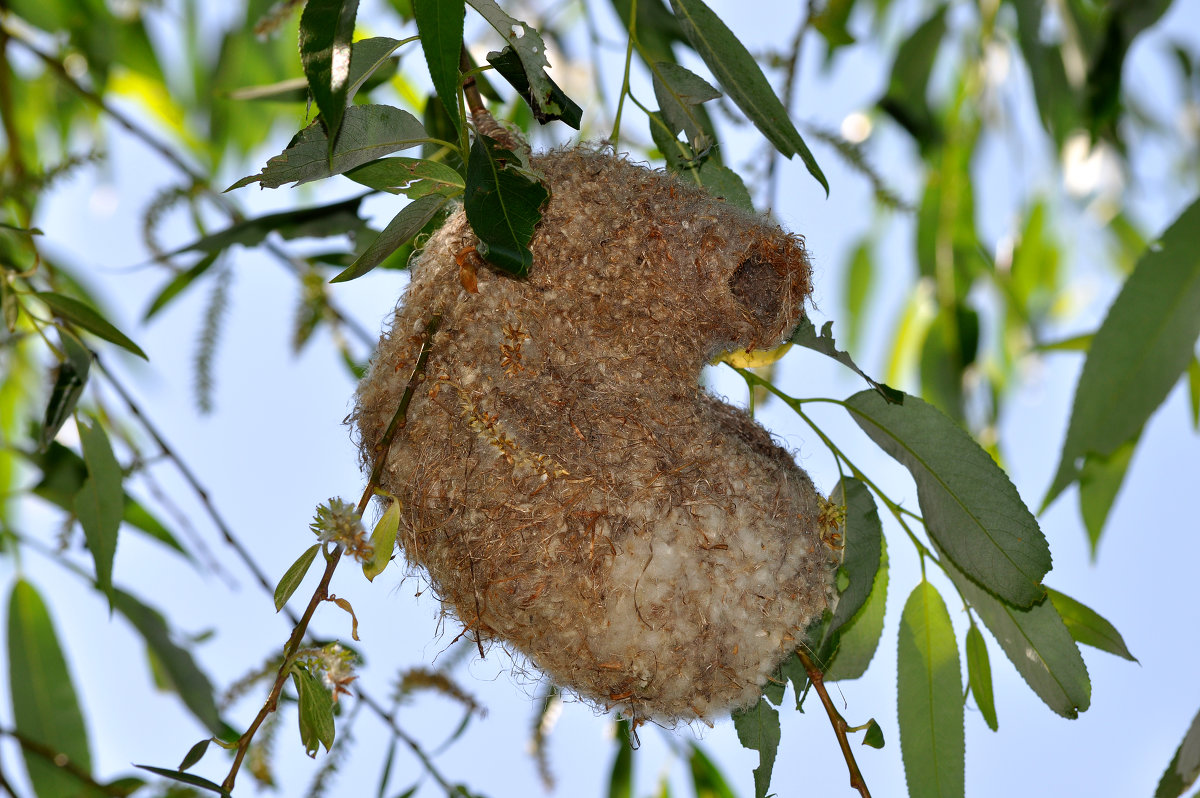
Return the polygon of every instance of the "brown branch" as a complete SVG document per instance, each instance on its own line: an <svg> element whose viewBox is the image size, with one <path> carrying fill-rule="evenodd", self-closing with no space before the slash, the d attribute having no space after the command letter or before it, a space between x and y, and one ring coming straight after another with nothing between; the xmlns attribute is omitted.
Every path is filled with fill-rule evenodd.
<svg viewBox="0 0 1200 798"><path fill-rule="evenodd" d="M325 571L304 612L296 624L284 648L283 658L268 697L250 725L239 739L235 756L230 771L222 783L223 790L232 791L239 770L255 734L269 715L277 709L278 701L317 607L330 596L328 590L334 572L344 553L344 548L339 544L328 554ZM432 339L441 324L441 312L434 314L426 326L424 339L415 365L394 415L384 435L372 450L375 460L367 483L356 509L361 518L373 495L391 444L398 431L406 425L408 409L415 394L416 386L423 378L426 365L432 349ZM367 702L392 728L394 733L415 751L428 771L450 792L450 788L414 740L401 732L390 715L372 700Z"/></svg>
<svg viewBox="0 0 1200 798"><path fill-rule="evenodd" d="M809 679L821 700L829 717L849 771L851 787L856 789L863 798L870 798L870 793L856 761L847 736L848 724L836 709L823 683L824 674L802 648L797 648L797 653L806 670Z"/></svg>

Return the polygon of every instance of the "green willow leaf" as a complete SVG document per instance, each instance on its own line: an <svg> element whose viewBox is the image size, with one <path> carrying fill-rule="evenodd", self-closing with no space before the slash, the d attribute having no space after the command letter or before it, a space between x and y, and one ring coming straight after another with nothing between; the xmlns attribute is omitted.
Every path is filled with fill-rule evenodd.
<svg viewBox="0 0 1200 798"><path fill-rule="evenodd" d="M331 282L346 282L357 278L367 273L383 262L400 247L415 237L449 201L446 196L439 194L431 194L419 198L406 205L389 223L379 235L350 266L334 277Z"/></svg>
<svg viewBox="0 0 1200 798"><path fill-rule="evenodd" d="M759 766L754 770L755 798L765 798L768 792L780 740L779 713L765 698L761 698L754 707L733 713L732 718L739 741L745 748L758 751L760 756Z"/></svg>
<svg viewBox="0 0 1200 798"><path fill-rule="evenodd" d="M883 630L889 572L888 567L886 540L881 538L879 566L875 574L870 593L865 604L839 631L838 647L832 661L825 671L825 681L835 681L859 678L865 673L877 649Z"/></svg>
<svg viewBox="0 0 1200 798"><path fill-rule="evenodd" d="M729 96L781 154L788 158L798 153L809 172L829 194L828 182L801 135L790 119L786 109L773 90L754 58L732 32L702 0L671 0L671 4L684 34Z"/></svg>
<svg viewBox="0 0 1200 798"><path fill-rule="evenodd" d="M884 451L908 468L916 483L922 515L930 536L958 567L990 591L1015 605L1027 607L1043 598L1042 578L1052 565L1049 547L1036 521L1005 474L986 451L949 418L916 397L907 397L903 405L888 404L877 392L867 390L850 397L844 404L856 422Z"/></svg>
<svg viewBox="0 0 1200 798"><path fill-rule="evenodd" d="M943 136L925 97L934 63L946 30L946 18L947 5L941 5L932 15L919 25L897 51L887 91L878 104L916 139L923 149L938 143Z"/></svg>
<svg viewBox="0 0 1200 798"><path fill-rule="evenodd" d="M39 440L39 451L44 451L53 444L53 440L67 419L71 416L86 385L92 359L92 353L70 333L63 331L60 336L65 356L56 369L55 379L46 408Z"/></svg>
<svg viewBox="0 0 1200 798"><path fill-rule="evenodd" d="M114 599L112 572L119 529L124 512L124 493L122 485L122 470L114 455L107 435L98 421L89 426L80 420L77 424L81 441L82 451L88 474L75 497L74 510L84 531L88 547L94 559L97 585L108 598L111 607Z"/></svg>
<svg viewBox="0 0 1200 798"><path fill-rule="evenodd" d="M1044 600L1027 609L1018 608L997 599L974 583L944 559L944 569L968 603L972 606L1031 689L1056 713L1068 718L1075 718L1090 705L1091 685L1087 670L1074 640L1051 601Z"/></svg>
<svg viewBox="0 0 1200 798"><path fill-rule="evenodd" d="M434 193L452 197L461 194L465 188L465 180L459 172L444 163L423 159L399 156L376 160L347 172L345 176L354 181L374 189L396 194L403 194L412 199Z"/></svg>
<svg viewBox="0 0 1200 798"><path fill-rule="evenodd" d="M459 117L459 69L465 19L465 0L413 0L412 7L425 58L436 93L447 112L448 117L457 124Z"/></svg>
<svg viewBox="0 0 1200 798"><path fill-rule="evenodd" d="M23 579L16 579L9 599L7 631L7 649L13 720L16 729L31 740L62 754L85 771L91 770L90 753L85 723L63 651L46 605L35 587ZM38 796L93 795L71 773L32 751L22 750L30 782Z"/></svg>
<svg viewBox="0 0 1200 798"><path fill-rule="evenodd" d="M709 143L702 123L694 109L703 103L720 97L720 92L699 76L682 66L671 62L661 62L653 65L652 82L662 117L669 126L672 136L684 131L688 141L693 147L701 148L701 143Z"/></svg>
<svg viewBox="0 0 1200 798"><path fill-rule="evenodd" d="M142 323L147 322L156 315L209 270L221 255L219 250L207 255L185 270L174 275L152 299L142 317Z"/></svg>
<svg viewBox="0 0 1200 798"><path fill-rule="evenodd" d="M310 90L324 121L328 137L328 157L332 160L334 144L337 140L347 103L351 57L351 44L359 2L355 0L307 0L301 15L299 33L299 45L301 61Z"/></svg>
<svg viewBox="0 0 1200 798"><path fill-rule="evenodd" d="M1194 357L1188 367L1188 378L1191 416L1193 428L1200 431L1200 358Z"/></svg>
<svg viewBox="0 0 1200 798"><path fill-rule="evenodd" d="M628 720L623 719L617 722L617 730L614 736L617 748L609 778L608 798L633 798L633 762L634 750L630 740L631 729Z"/></svg>
<svg viewBox="0 0 1200 798"><path fill-rule="evenodd" d="M422 125L411 113L387 105L356 105L346 108L339 136L333 148L332 159L328 155L328 137L320 123L316 122L302 130L282 153L271 158L259 174L246 177L231 185L226 192L258 182L262 188L277 188L289 183L297 185L337 175L391 153L422 144L427 135Z"/></svg>
<svg viewBox="0 0 1200 798"><path fill-rule="evenodd" d="M560 110L550 110L534 93L524 64L516 50L510 46L499 52L488 53L487 61L517 92L528 104L535 118L543 125L555 120L562 121L577 131L580 127L582 116L582 110L550 77L544 76L551 89L550 102Z"/></svg>
<svg viewBox="0 0 1200 798"><path fill-rule="evenodd" d="M830 494L829 502L845 507L845 514L840 530L844 547L842 564L839 569L839 580L843 574L848 578L848 585L841 592L829 629L830 633L837 631L852 619L866 603L872 591L880 564L882 544L882 528L874 498L865 484L855 478L843 478Z"/></svg>
<svg viewBox="0 0 1200 798"><path fill-rule="evenodd" d="M297 558L281 578L274 591L274 603L277 613L281 610L302 582L320 550L321 546L319 543L311 546Z"/></svg>
<svg viewBox="0 0 1200 798"><path fill-rule="evenodd" d="M199 762L203 757L212 741L212 738L207 738L192 746L185 755L177 770L183 771L187 770Z"/></svg>
<svg viewBox="0 0 1200 798"><path fill-rule="evenodd" d="M1108 621L1090 608L1074 599L1051 588L1047 588L1048 596L1074 640L1079 643L1091 646L1134 662L1138 661L1131 653L1117 629Z"/></svg>
<svg viewBox="0 0 1200 798"><path fill-rule="evenodd" d="M699 746L693 743L689 747L688 765L696 798L736 798L735 794L718 768Z"/></svg>
<svg viewBox="0 0 1200 798"><path fill-rule="evenodd" d="M1195 343L1200 334L1200 253L1194 244L1200 237L1200 199L1190 205L1144 254L1125 283L1094 338L1079 379L1058 469L1043 504L1044 509L1079 476L1080 460L1087 454L1109 457L1120 447L1135 438L1193 360Z"/></svg>
<svg viewBox="0 0 1200 798"><path fill-rule="evenodd" d="M273 232L288 240L309 237L326 237L343 235L362 228L365 223L357 212L366 194L351 199L326 205L269 214L237 222L229 227L196 240L165 255L169 257L192 251L210 254L218 254L231 246L238 245L248 248L259 246ZM157 298L152 305L156 313L161 306ZM154 314L147 310L146 319ZM191 282L199 273L186 282Z"/></svg>
<svg viewBox="0 0 1200 798"><path fill-rule="evenodd" d="M135 765L135 767L145 770L161 777L185 784L218 794L224 798L230 798L230 793L217 784L207 779L188 773L170 769L146 765Z"/></svg>
<svg viewBox="0 0 1200 798"><path fill-rule="evenodd" d="M161 665L173 688L196 719L217 737L223 737L230 731L220 717L216 706L212 684L196 664L190 653L178 646L172 641L168 625L161 614L124 591L116 590L114 596L114 606L133 626Z"/></svg>
<svg viewBox="0 0 1200 798"><path fill-rule="evenodd" d="M965 751L963 694L959 655L949 614L940 595L930 583L922 581L909 596L903 611L899 628L897 697L900 743L910 798L951 798L965 794Z"/></svg>
<svg viewBox="0 0 1200 798"><path fill-rule="evenodd" d="M539 32L524 22L511 17L493 0L466 0L501 36L515 51L523 67L524 75L530 86L531 107L553 116L560 117L568 112L555 97L554 85L546 72L550 65L546 57L546 46Z"/></svg>
<svg viewBox="0 0 1200 798"><path fill-rule="evenodd" d="M536 226L541 219L541 207L549 197L549 192L537 179L520 169L517 157L487 136L477 135L472 146L467 167L464 207L468 222L479 241L476 248L480 255L499 268L518 277L525 276L532 263L532 254L528 246Z"/></svg>
<svg viewBox="0 0 1200 798"><path fill-rule="evenodd" d="M364 576L371 581L382 572L390 561L392 553L395 547L401 512L401 506L399 500L393 497L387 509L375 526L370 537L372 549L372 556L362 564Z"/></svg>
<svg viewBox="0 0 1200 798"><path fill-rule="evenodd" d="M303 668L294 667L291 674L298 694L300 735L308 756L314 757L322 744L329 752L335 737L335 729L332 698L331 694L316 677Z"/></svg>
<svg viewBox="0 0 1200 798"><path fill-rule="evenodd" d="M860 240L851 254L848 267L844 270L845 278L842 288L846 311L849 319L845 337L848 349L854 349L863 331L869 298L875 277L875 260L873 246L869 236Z"/></svg>
<svg viewBox="0 0 1200 798"><path fill-rule="evenodd" d="M990 661L985 641L982 634L973 622L967 633L965 649L970 689L975 698L976 703L988 727L993 731L998 730L998 721L995 706Z"/></svg>
<svg viewBox="0 0 1200 798"><path fill-rule="evenodd" d="M1200 713L1197 713L1176 752L1160 780L1153 798L1178 798L1195 783L1200 774Z"/></svg>
<svg viewBox="0 0 1200 798"><path fill-rule="evenodd" d="M877 749L882 749L885 745L885 741L882 729L874 719L871 719L865 733L861 744Z"/></svg>
<svg viewBox="0 0 1200 798"><path fill-rule="evenodd" d="M836 342L832 335L833 321L825 321L818 337L814 324L806 314L800 321L789 340L793 343L818 352L838 361L858 374L888 402L894 404L903 404L905 394L873 379L860 369L846 351L837 349Z"/></svg>
<svg viewBox="0 0 1200 798"><path fill-rule="evenodd" d="M1079 477L1079 497L1080 509L1089 540L1091 558L1095 559L1099 542L1106 522L1129 467L1136 444L1136 439L1123 444L1108 457L1091 454L1085 456Z"/></svg>
<svg viewBox="0 0 1200 798"><path fill-rule="evenodd" d="M46 305L55 315L92 333L103 339L115 344L148 361L146 354L130 339L104 318L91 306L74 298L51 292L37 292L33 294Z"/></svg>

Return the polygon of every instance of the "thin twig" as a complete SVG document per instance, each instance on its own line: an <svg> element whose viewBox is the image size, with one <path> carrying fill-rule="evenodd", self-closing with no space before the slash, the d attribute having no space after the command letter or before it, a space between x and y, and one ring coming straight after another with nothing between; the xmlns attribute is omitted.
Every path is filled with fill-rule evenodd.
<svg viewBox="0 0 1200 798"><path fill-rule="evenodd" d="M21 141L13 108L13 100L11 80L13 74L8 60L7 47L10 38L6 28L0 25L0 117L3 121L3 127L7 144L7 159L12 165L14 181L18 186L23 182L25 175L25 167L22 152Z"/></svg>
<svg viewBox="0 0 1200 798"><path fill-rule="evenodd" d="M92 788L108 795L119 795L123 792L100 783L87 770L76 763L65 753L28 737L16 729L0 728L0 736L8 736L18 743L22 750L43 759L54 766L69 773ZM11 788L5 783L5 788L12 794Z"/></svg>
<svg viewBox="0 0 1200 798"><path fill-rule="evenodd" d="M239 739L234 760L222 786L227 792L232 790L239 770L256 732L269 715L276 710L279 697L290 674L297 654L308 632L308 627L317 607L329 597L328 588L335 570L344 553L344 546L338 545L327 556L326 568L317 587L284 647L283 658L268 697L252 722ZM434 314L426 326L424 339L416 362L398 406L384 435L373 449L375 462L357 507L357 514L361 517L373 495L391 444L398 431L406 426L408 409L415 392L417 383L423 378L426 364L432 349L432 339L441 324L441 312ZM386 721L403 741L416 751L429 772L449 791L449 787L414 740L401 732L386 712L372 700L369 705Z"/></svg>
<svg viewBox="0 0 1200 798"><path fill-rule="evenodd" d="M789 50L789 56L785 66L785 81L783 93L783 105L790 119L794 103L794 89L802 52L804 38L816 10L814 0L809 0L804 18L793 37ZM767 180L767 199L770 207L774 207L777 199L780 153L771 146L771 156L768 163Z"/></svg>
<svg viewBox="0 0 1200 798"><path fill-rule="evenodd" d="M802 648L797 648L797 653L806 670L810 682L818 694L831 722L850 774L850 786L856 789L863 798L870 798L870 793L856 761L847 736L848 724L836 709L823 683L823 673Z"/></svg>

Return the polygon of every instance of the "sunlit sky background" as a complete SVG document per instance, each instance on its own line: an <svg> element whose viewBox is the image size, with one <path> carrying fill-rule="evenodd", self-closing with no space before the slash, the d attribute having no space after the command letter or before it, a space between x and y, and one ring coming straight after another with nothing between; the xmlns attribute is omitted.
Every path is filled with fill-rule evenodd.
<svg viewBox="0 0 1200 798"><path fill-rule="evenodd" d="M289 355L296 280L256 250L235 252L233 300L217 356L215 414L199 417L192 401L192 358L208 287L194 289L148 327L136 322L166 275L152 268L128 269L148 259L139 235L140 214L158 188L177 178L157 156L110 125L107 164L58 187L36 222L56 248L113 307L115 318L150 355L150 367L112 353L105 356L140 397L141 405L196 473L265 572L275 579L313 539L307 528L314 506L333 495L356 499L364 482L344 419L354 387L325 331L297 358ZM1190 426L1185 391L1177 388L1146 430L1095 561L1091 563L1073 489L1040 518L1056 563L1046 582L1095 608L1119 628L1141 665L1084 648L1093 686L1092 708L1073 722L1055 716L1027 687L989 636L1000 731L990 732L971 701L966 714L967 792L975 797L1022 794L1150 795L1200 704L1196 665L1200 611L1193 586L1200 549L1195 506L1200 440ZM140 641L90 593L48 561L30 555L20 565L49 598L84 704L99 774L117 775L135 762L171 767L205 734L171 695L154 694ZM171 466L155 470L231 579L203 574L135 534L122 535L115 580L157 606L187 635L215 629L217 637L195 648L215 683L222 687L268 659L290 631L223 544ZM784 164L778 219L806 237L817 271L815 321L842 320L842 271L851 247L873 224L886 226L868 335L853 354L869 373L881 375L913 262L913 222L909 216L874 217L870 187L821 144L812 145L833 188L828 200L798 161ZM527 750L537 685L533 674L511 675L508 658L497 649L459 671L462 683L489 711L436 760L444 774L490 796L537 795L543 792ZM986 142L973 167L980 232L990 247L1014 233L1020 198L1030 188L1056 195L1068 190L1038 127L1025 69L1010 53L996 51L986 62L1006 131ZM368 659L361 682L384 698L398 669L437 662L459 629L439 622L436 601L395 565L371 585L351 566L339 569L332 591L354 603ZM882 752L859 747L859 764L876 796L904 794L895 702L896 629L901 606L919 579L915 551L885 519L891 562L887 625L868 675L832 688L834 698L851 724L877 718L888 742ZM1028 504L1038 505L1053 474L1081 358L1073 353L1031 360L1000 431L1010 476ZM797 118L854 133L886 86L889 57L868 45L848 49L823 72L824 47L812 36L806 44L797 90ZM1056 219L1075 258L1078 314L1063 323L1062 334L1094 330L1117 287L1090 219L1096 196L1123 178L1103 157L1077 152L1065 177L1080 198ZM788 693L773 788L780 796L853 794L828 721L815 702L805 715L791 712ZM682 763L667 750L698 738L741 795L750 796L757 754L743 750L727 720L710 729L641 729L636 794L649 795L668 767L674 795L689 795ZM550 756L559 795L604 796L615 748L611 721L582 704L568 702L550 738ZM1165 19L1136 42L1126 66L1125 83L1158 118L1175 125L1179 92L1166 43L1183 39L1200 52L1200 3L1180 0ZM1150 233L1160 231L1190 199L1161 145L1138 141L1129 184L1136 217ZM754 52L786 45L802 4L713 1L712 6ZM873 447L838 407L812 407L819 424L891 495L917 505L907 474ZM777 382L793 395L844 397L863 388L859 378L816 353L796 351L782 361ZM758 414L826 492L836 483L836 468L816 437L778 402L768 402ZM888 121L872 116L870 159L905 198L916 199L920 180L913 144ZM355 748L330 795L374 794L389 737L369 714L357 723ZM337 302L371 330L380 328L406 283L402 272L380 272L332 290ZM590 49L580 24L566 54L551 55L555 75L595 124L603 117L588 74ZM401 708L399 723L432 750L458 725L459 708L440 698L422 697ZM356 192L345 180L298 190L242 190L234 196L254 213L327 202ZM290 713L276 743L284 795L301 794L318 764L304 758ZM624 37L604 4L596 4L610 101L621 65ZM725 156L737 168L762 155L761 140L747 128L729 129ZM327 605L314 623L319 636L349 638L349 616ZM422 775L416 761L400 751L388 795L400 793ZM886 35L889 45L924 16L922 4L903 3ZM742 381L728 372L712 371L712 390L744 403ZM967 620L946 580L931 576L949 603L961 648ZM54 534L57 516L30 510L25 526L41 535ZM212 751L195 771L220 782L229 761ZM236 726L252 718L265 687L228 714ZM246 174L282 148L295 129L280 129ZM368 201L379 227L397 210L396 199ZM627 130L645 142L645 119L636 111L626 116ZM376 3L363 3L360 21L384 20ZM177 221L163 235L182 244L189 232ZM867 41L869 20L859 14L850 28ZM415 48L403 66L425 77ZM643 75L635 73L635 92L651 97ZM400 32L360 25L359 36ZM436 785L426 778L419 795L437 795ZM950 14L954 26L970 12L960 6ZM230 172L216 181L226 185L244 174ZM254 791L244 772L238 794ZM14 751L3 748L10 779ZM588 135L608 134L602 121ZM296 595L310 595L314 576Z"/></svg>

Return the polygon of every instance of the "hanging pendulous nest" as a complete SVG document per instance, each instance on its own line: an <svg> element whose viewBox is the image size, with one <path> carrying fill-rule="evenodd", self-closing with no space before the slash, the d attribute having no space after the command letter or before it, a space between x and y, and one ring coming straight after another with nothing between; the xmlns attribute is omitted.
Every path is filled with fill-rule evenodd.
<svg viewBox="0 0 1200 798"><path fill-rule="evenodd" d="M803 240L677 179L592 149L570 149L533 159L552 194L531 245L534 261L526 280L479 269L477 294L463 289L459 262L477 241L460 210L432 237L412 267L412 280L359 391L355 417L366 464L400 402L432 314L443 314L424 375L388 455L379 484L404 504L398 543L411 564L424 568L448 611L482 641L498 641L519 652L561 685L599 705L662 722L705 719L751 703L806 626L837 599L832 579L841 553L820 528L821 501L806 473L747 414L712 397L698 384L701 368L722 350L774 347L795 328L812 285Z"/></svg>

